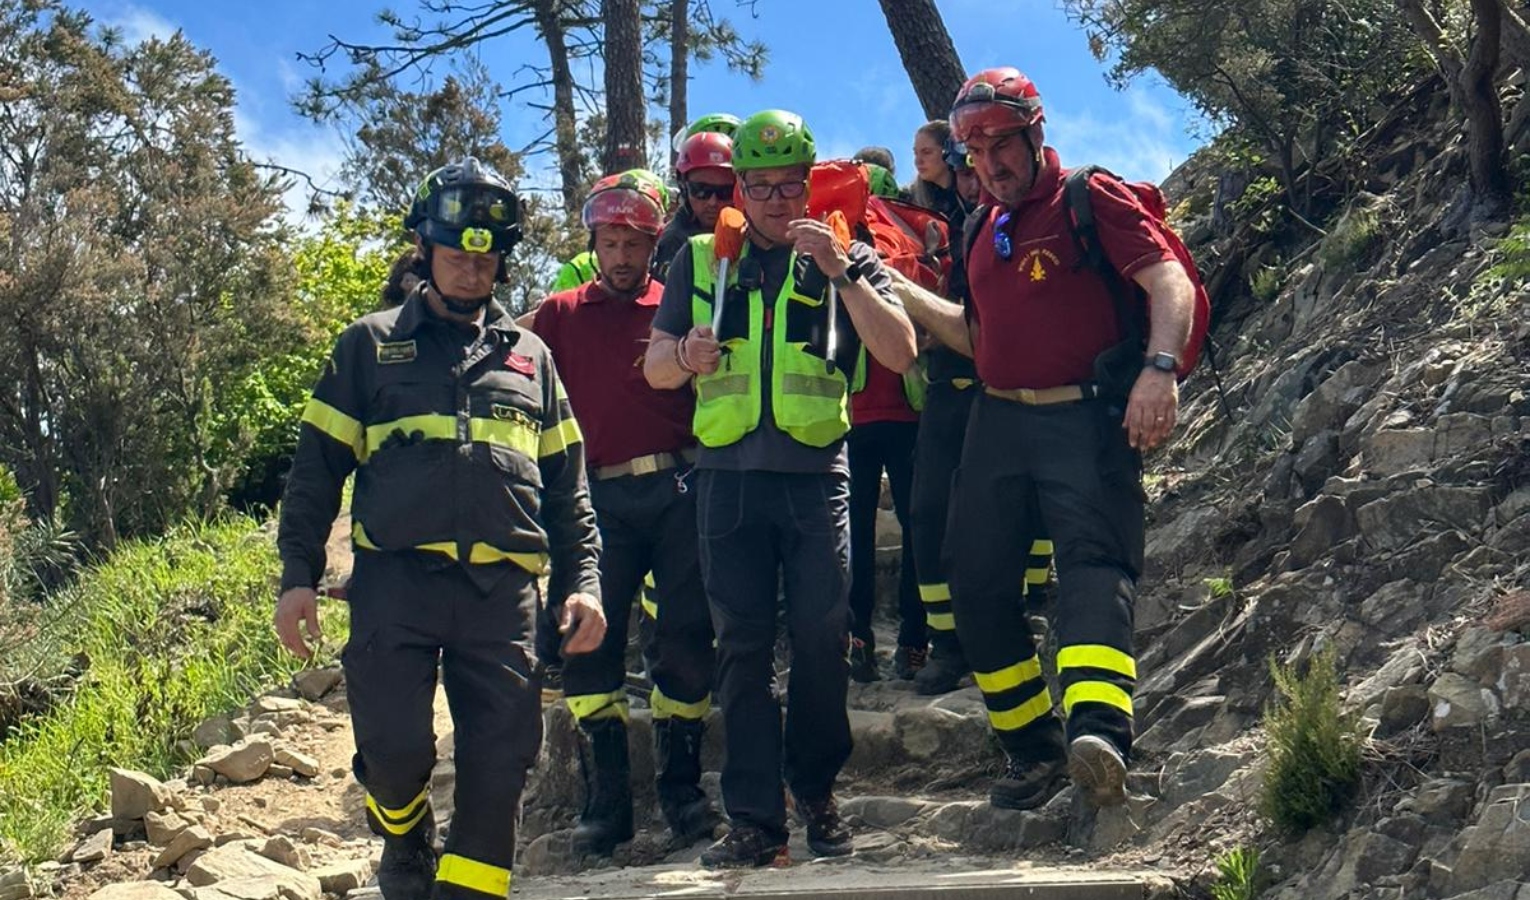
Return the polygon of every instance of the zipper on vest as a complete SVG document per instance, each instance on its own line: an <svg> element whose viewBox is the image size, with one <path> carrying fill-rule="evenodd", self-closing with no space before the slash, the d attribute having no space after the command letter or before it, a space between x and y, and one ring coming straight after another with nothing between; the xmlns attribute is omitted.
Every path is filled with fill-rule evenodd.
<svg viewBox="0 0 1530 900"><path fill-rule="evenodd" d="M773 308L767 307L763 311L763 354L762 375L772 372L773 360L773 342L772 337L774 312Z"/></svg>

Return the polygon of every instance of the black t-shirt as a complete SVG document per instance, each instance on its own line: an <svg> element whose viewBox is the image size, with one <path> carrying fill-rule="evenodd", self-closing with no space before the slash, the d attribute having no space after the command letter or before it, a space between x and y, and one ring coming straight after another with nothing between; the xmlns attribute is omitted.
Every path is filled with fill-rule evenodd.
<svg viewBox="0 0 1530 900"><path fill-rule="evenodd" d="M718 448L699 448L698 467L738 471L758 470L797 473L829 473L848 474L843 438L821 449L803 445L775 426L772 414L770 391L765 389L760 425L733 444ZM677 337L687 334L695 322L692 308L693 256L688 247L674 257L659 310L653 321L654 329ZM751 245L748 256L760 264L762 272L761 296L773 302L790 273L791 247L785 244L767 250ZM892 282L872 247L858 241L852 242L849 254L852 262L858 263L869 285L888 305L901 306L892 293ZM835 322L841 347L848 347L847 342L860 343L846 309L841 305ZM762 380L768 385L770 372L762 372ZM853 381L854 372L846 374Z"/></svg>

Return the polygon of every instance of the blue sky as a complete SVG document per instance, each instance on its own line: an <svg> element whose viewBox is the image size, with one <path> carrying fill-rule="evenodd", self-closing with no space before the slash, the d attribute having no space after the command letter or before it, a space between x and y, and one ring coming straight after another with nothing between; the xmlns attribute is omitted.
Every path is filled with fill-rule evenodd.
<svg viewBox="0 0 1530 900"><path fill-rule="evenodd" d="M772 55L761 82L753 83L715 63L692 67L690 114L726 110L741 115L772 106L792 109L804 115L817 138L821 156L848 156L861 146L878 143L894 149L900 181L912 177L912 132L924 119L876 0L760 0L758 19L733 8L733 0L711 0L714 11L731 18L741 33L766 42ZM1160 179L1195 150L1198 118L1186 102L1155 79L1142 79L1122 93L1106 84L1103 66L1091 57L1084 33L1064 17L1053 0L937 0L967 71L994 65L1017 65L1037 82L1047 107L1049 143L1058 148L1066 164L1101 163L1128 177ZM79 4L102 23L121 27L130 41L182 29L194 44L211 52L238 91L237 128L252 154L323 176L334 171L340 152L339 136L293 115L288 100L313 71L294 54L319 49L331 33L352 41L383 36L373 17L385 4L406 15L418 9L414 0L268 0L247 4L184 0L90 0ZM530 33L504 37L480 51L492 74L508 83L523 61L541 62L546 56ZM513 106L505 112L506 143L517 147L541 131L543 113ZM532 177L549 182L551 159L542 159Z"/></svg>

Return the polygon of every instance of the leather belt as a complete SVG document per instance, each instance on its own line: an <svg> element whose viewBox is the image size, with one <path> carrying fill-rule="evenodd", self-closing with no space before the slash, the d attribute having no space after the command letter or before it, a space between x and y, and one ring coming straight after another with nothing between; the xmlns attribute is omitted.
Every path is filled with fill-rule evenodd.
<svg viewBox="0 0 1530 900"><path fill-rule="evenodd" d="M990 396L1024 405L1039 406L1077 402L1102 396L1098 385L1091 383L1039 389L1000 389L985 385L984 391Z"/></svg>
<svg viewBox="0 0 1530 900"><path fill-rule="evenodd" d="M590 471L594 480L605 480L632 475L636 476L652 474L666 470L679 468L696 460L696 450L686 449L677 454L664 452L638 457L621 463L605 466L593 467Z"/></svg>

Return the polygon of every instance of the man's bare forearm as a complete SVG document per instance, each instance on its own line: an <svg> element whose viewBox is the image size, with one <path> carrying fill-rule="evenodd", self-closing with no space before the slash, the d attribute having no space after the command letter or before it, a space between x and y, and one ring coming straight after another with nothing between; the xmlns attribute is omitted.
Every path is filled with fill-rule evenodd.
<svg viewBox="0 0 1530 900"><path fill-rule="evenodd" d="M680 366L677 353L678 338L665 332L652 330L644 362L644 375L650 386L656 389L677 389L685 385L692 377L692 373L686 371Z"/></svg>
<svg viewBox="0 0 1530 900"><path fill-rule="evenodd" d="M910 317L944 345L968 358L973 356L971 336L963 307L923 288L900 273L894 272L894 290Z"/></svg>
<svg viewBox="0 0 1530 900"><path fill-rule="evenodd" d="M1134 280L1147 292L1152 312L1147 352L1149 356L1165 351L1177 357L1183 357L1193 324L1194 304L1194 287L1183 267L1177 262L1162 262L1146 267L1136 274Z"/></svg>
<svg viewBox="0 0 1530 900"><path fill-rule="evenodd" d="M863 279L852 283L840 291L840 296L866 350L881 364L892 371L900 374L912 366L917 355L917 347L913 326L904 312L895 305L887 302Z"/></svg>

